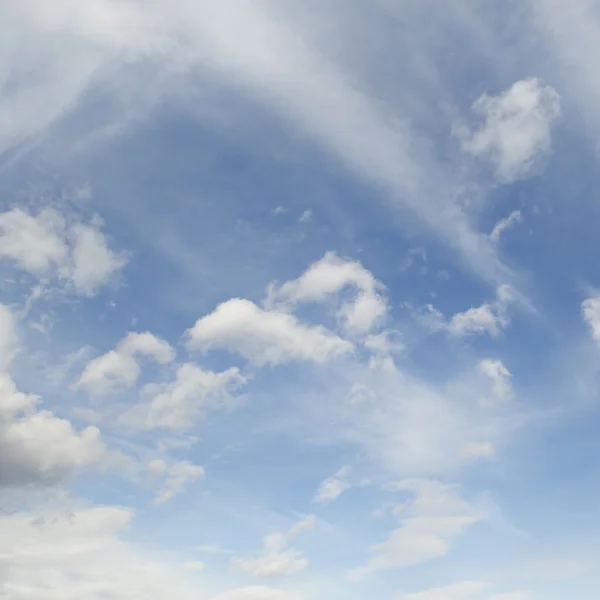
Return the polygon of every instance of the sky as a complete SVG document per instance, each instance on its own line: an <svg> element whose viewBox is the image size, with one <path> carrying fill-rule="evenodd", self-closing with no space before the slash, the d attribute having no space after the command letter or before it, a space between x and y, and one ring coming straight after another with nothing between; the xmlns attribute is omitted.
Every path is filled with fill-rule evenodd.
<svg viewBox="0 0 600 600"><path fill-rule="evenodd" d="M600 265L598 257L600 125L600 3L596 0L454 0L229 0L0 0L0 600L365 600L596 600L600 586Z"/></svg>

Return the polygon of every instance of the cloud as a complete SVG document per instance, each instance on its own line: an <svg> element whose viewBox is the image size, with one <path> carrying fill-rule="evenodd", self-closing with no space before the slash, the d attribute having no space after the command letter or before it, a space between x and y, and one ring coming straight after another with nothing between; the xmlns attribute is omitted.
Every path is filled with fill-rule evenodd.
<svg viewBox="0 0 600 600"><path fill-rule="evenodd" d="M261 556L247 557L237 557L232 559L230 564L232 569L252 577L261 579L288 576L306 569L309 561L293 548L286 548L290 541L302 533L313 528L316 522L315 516L308 516L294 525L286 532L279 532L266 535L264 541L264 552Z"/></svg>
<svg viewBox="0 0 600 600"><path fill-rule="evenodd" d="M5 306L0 306L0 333L5 333L0 342L0 365L3 370L0 374L0 487L24 486L30 484L49 485L59 482L78 468L99 464L111 457L97 427L88 427L77 433L69 421L56 417L51 411L39 409L40 399L37 395L20 392L8 371L12 360L18 349L18 334L14 314Z"/></svg>
<svg viewBox="0 0 600 600"><path fill-rule="evenodd" d="M394 512L403 517L400 526L392 531L386 541L372 546L371 550L374 555L365 565L351 573L356 577L361 577L377 570L410 566L444 556L449 550L453 542L471 526L484 518L480 511L459 497L456 487L432 480L402 482L397 487L398 491L408 492L413 495L410 500L398 506Z"/></svg>
<svg viewBox="0 0 600 600"><path fill-rule="evenodd" d="M497 222L490 234L490 239L492 239L495 243L499 243L504 232L523 222L523 218L521 212L518 210L514 210L506 217Z"/></svg>
<svg viewBox="0 0 600 600"><path fill-rule="evenodd" d="M67 504L59 507L38 507L32 511L0 516L0 594L12 600L74 600L78 598L100 597L127 600L143 597L158 600L170 600L176 588L179 599L198 599L198 584L184 564L171 561L166 557L161 560L136 545L124 541L120 538L130 526L134 515L133 510L119 506L80 506Z"/></svg>
<svg viewBox="0 0 600 600"><path fill-rule="evenodd" d="M472 132L463 126L457 129L464 151L474 156L489 158L496 170L496 175L501 182L508 183L527 176L542 156L550 152L551 142L551 123L560 115L560 102L558 94L552 87L545 85L537 78L530 78L516 82L508 89L496 96L483 95L473 104L472 109L475 115L484 121L480 128Z"/></svg>
<svg viewBox="0 0 600 600"><path fill-rule="evenodd" d="M262 586L250 586L228 591L211 598L211 600L300 600L301 597L297 594L286 591L276 589Z"/></svg>
<svg viewBox="0 0 600 600"><path fill-rule="evenodd" d="M158 428L176 430L182 430L190 427L200 412L224 403L231 399L231 394L247 382L236 367L220 373L202 369L193 363L187 363L179 367L174 381L166 384L148 384L142 391L142 395L151 396L150 400L134 406L119 418L122 423L141 429L154 429Z"/></svg>
<svg viewBox="0 0 600 600"><path fill-rule="evenodd" d="M434 588L420 592L400 595L397 600L462 600L477 596L483 592L489 587L487 583L478 581L463 581L443 587Z"/></svg>
<svg viewBox="0 0 600 600"><path fill-rule="evenodd" d="M189 482L204 476L205 472L204 468L198 465L193 464L188 461L181 461L175 462L169 465L162 459L154 459L148 463L148 469L153 476L164 476L164 481L161 489L158 493L155 499L155 504L162 504L173 498L176 494L181 493Z"/></svg>
<svg viewBox="0 0 600 600"><path fill-rule="evenodd" d="M141 370L138 359L139 355L148 356L160 364L166 364L173 361L175 357L175 351L167 342L155 336L149 332L141 333L128 333L118 344L116 348L99 357L95 358L87 364L77 382L73 385L73 389L84 389L93 395L104 395L116 392L122 388L130 388L136 383Z"/></svg>
<svg viewBox="0 0 600 600"><path fill-rule="evenodd" d="M332 502L341 496L345 490L350 486L345 477L349 474L349 469L345 466L333 475L322 482L314 497L313 502L320 504L324 504Z"/></svg>
<svg viewBox="0 0 600 600"><path fill-rule="evenodd" d="M66 283L79 295L92 296L97 292L98 288L108 283L126 264L126 257L110 250L97 222L90 224L77 223L68 224L61 214L53 209L45 209L34 215L20 208L13 209L0 214L0 258L11 259L18 268L38 277L45 279L54 277Z"/></svg>
<svg viewBox="0 0 600 600"><path fill-rule="evenodd" d="M360 263L340 258L335 253L329 252L321 259L313 264L297 279L287 282L280 286L274 283L270 285L265 303L268 308L292 309L300 303L320 303L334 299L347 288L353 288L355 294L349 299L343 300L336 313L346 331L359 334L366 334L385 318L388 309L386 301L382 293L384 287Z"/></svg>
<svg viewBox="0 0 600 600"><path fill-rule="evenodd" d="M591 331L592 337L595 341L600 341L600 296L594 296L583 301L581 305L581 310L584 321L587 323Z"/></svg>
<svg viewBox="0 0 600 600"><path fill-rule="evenodd" d="M511 382L511 374L509 371L500 360L492 360L486 359L480 361L479 366L481 372L487 376L491 380L492 384L493 393L497 400L506 400L512 398L513 392Z"/></svg>
<svg viewBox="0 0 600 600"><path fill-rule="evenodd" d="M321 326L307 326L300 323L294 316L276 311L265 311L248 300L233 299L219 305L214 312L198 320L187 333L187 347L205 352L214 349L225 349L238 354L257 366L274 365L297 361L324 363L352 352L352 344L344 340Z"/></svg>

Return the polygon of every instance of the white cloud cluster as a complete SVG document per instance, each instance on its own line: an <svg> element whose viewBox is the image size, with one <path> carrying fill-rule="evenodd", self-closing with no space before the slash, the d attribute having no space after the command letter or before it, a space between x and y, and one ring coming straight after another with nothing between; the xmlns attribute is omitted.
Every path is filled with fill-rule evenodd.
<svg viewBox="0 0 600 600"><path fill-rule="evenodd" d="M352 572L355 577L361 577L376 570L413 565L443 556L448 552L454 540L464 533L467 528L485 518L483 514L472 505L460 497L456 487L433 480L404 481L397 485L397 491L412 493L412 498L397 506L394 512L402 517L401 526L393 530L387 540L372 547L373 556L366 565Z"/></svg>
<svg viewBox="0 0 600 600"><path fill-rule="evenodd" d="M178 368L174 381L162 384L148 384L142 391L142 395L150 396L150 400L141 402L120 416L121 423L140 429L159 429L182 430L191 426L199 413L209 408L221 405L231 399L231 394L245 384L246 380L237 368L232 368L220 373L202 369L193 363L186 363Z"/></svg>
<svg viewBox="0 0 600 600"><path fill-rule="evenodd" d="M173 498L176 494L182 492L188 483L205 475L205 469L188 461L178 461L168 465L164 459L154 459L148 463L148 469L154 477L163 476L164 480L161 489L155 499L155 504L162 504Z"/></svg>
<svg viewBox="0 0 600 600"><path fill-rule="evenodd" d="M501 400L507 400L513 397L513 391L511 381L512 376L510 372L500 360L485 359L479 362L479 367L482 373L488 377L492 383L492 390L496 399Z"/></svg>
<svg viewBox="0 0 600 600"><path fill-rule="evenodd" d="M297 279L287 282L280 286L274 284L270 285L265 303L267 307L292 308L301 303L318 303L337 298L346 288L353 289L353 295L342 302L336 313L346 331L358 334L367 334L386 317L388 307L383 293L383 286L359 262L342 259L330 251L321 259L313 264Z"/></svg>
<svg viewBox="0 0 600 600"><path fill-rule="evenodd" d="M424 311L417 315L417 320L424 326L433 331L439 331L444 330L457 337L485 334L495 338L509 325L510 321L508 310L510 304L513 300L513 291L510 285L505 284L498 287L496 297L493 301L484 303L479 306L470 308L463 312L457 313L447 320L441 312L431 305L427 305Z"/></svg>
<svg viewBox="0 0 600 600"><path fill-rule="evenodd" d="M272 578L291 575L305 569L308 565L308 560L295 549L286 547L290 541L302 533L311 529L315 526L316 520L314 516L308 516L292 526L287 532L268 534L264 540L264 552L261 556L236 558L232 559L231 564L232 569L255 578Z"/></svg>
<svg viewBox="0 0 600 600"><path fill-rule="evenodd" d="M499 243L504 232L523 222L523 217L521 211L517 210L514 210L506 217L498 221L490 233L490 239L497 243Z"/></svg>
<svg viewBox="0 0 600 600"><path fill-rule="evenodd" d="M309 326L301 324L294 316L283 312L263 310L249 300L233 299L219 305L214 312L198 320L188 332L188 348L205 351L213 349L226 349L240 355L250 362L258 366L283 364L288 362L301 361L323 363L350 353L353 347L351 343L343 339L321 326Z"/></svg>
<svg viewBox="0 0 600 600"><path fill-rule="evenodd" d="M122 388L131 388L136 382L140 373L139 356L143 355L151 358L160 364L166 364L174 360L175 352L168 342L158 338L149 332L137 333L131 333L127 334L118 344L116 348L99 357L95 358L87 364L78 380L74 385L72 389L84 389L93 395L103 395L113 393Z"/></svg>
<svg viewBox="0 0 600 600"><path fill-rule="evenodd" d="M65 282L78 294L85 296L93 296L100 287L108 283L114 275L124 267L126 260L124 255L116 253L109 248L106 239L99 229L98 223L85 224L76 222L69 224L55 209L45 209L34 215L20 208L15 208L0 214L0 258L11 259L18 268L45 280L55 277Z"/></svg>
<svg viewBox="0 0 600 600"><path fill-rule="evenodd" d="M4 334L0 342L0 424L0 487L34 484L52 484L60 481L76 469L100 463L110 456L97 427L88 427L77 433L69 421L57 417L49 410L39 409L40 400L37 396L20 392L8 371L13 356L18 350L18 336L15 318L7 307L0 306L0 331Z"/></svg>
<svg viewBox="0 0 600 600"><path fill-rule="evenodd" d="M551 125L560 113L560 102L558 94L552 87L545 85L537 78L530 78L516 82L508 89L496 96L483 95L473 104L472 111L484 121L480 128L472 132L463 127L457 129L464 151L475 156L486 157L493 163L498 179L507 183L524 177L530 173L540 157L548 153L551 146Z"/></svg>

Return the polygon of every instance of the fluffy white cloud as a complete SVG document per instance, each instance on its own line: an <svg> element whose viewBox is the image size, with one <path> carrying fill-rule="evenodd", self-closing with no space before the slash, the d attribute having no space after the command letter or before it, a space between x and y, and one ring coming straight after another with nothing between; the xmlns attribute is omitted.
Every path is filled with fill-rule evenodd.
<svg viewBox="0 0 600 600"><path fill-rule="evenodd" d="M311 515L296 523L286 532L278 532L267 535L264 540L264 552L261 556L239 557L232 559L230 564L232 569L255 578L275 578L294 574L305 569L308 565L308 560L293 548L286 548L290 541L302 533L313 528L316 522L315 517Z"/></svg>
<svg viewBox="0 0 600 600"><path fill-rule="evenodd" d="M175 351L167 342L155 336L149 332L129 333L120 341L115 349L89 362L73 387L75 389L84 389L95 395L103 395L115 392L122 388L130 388L135 384L139 376L141 368L138 361L138 355L150 357L160 364L166 364L175 359Z"/></svg>
<svg viewBox="0 0 600 600"><path fill-rule="evenodd" d="M268 364L274 365L297 361L307 361L323 363L352 352L352 344L320 326L307 326L300 323L294 316L281 312L264 310L250 301L242 299L232 299L221 304L210 314L198 320L188 332L188 347L206 352L212 349L225 349L239 354L252 363L260 366Z"/></svg>
<svg viewBox="0 0 600 600"><path fill-rule="evenodd" d="M384 287L358 262L340 258L335 253L329 252L321 259L313 264L297 279L287 282L280 286L274 283L270 285L265 303L267 307L292 308L300 303L323 302L336 297L347 288L353 288L353 297L342 302L337 311L337 315L346 330L355 333L367 333L387 315L387 304L382 292Z"/></svg>
<svg viewBox="0 0 600 600"><path fill-rule="evenodd" d="M475 156L485 156L494 164L497 176L501 181L510 182L526 176L535 164L539 157L549 152L551 145L551 123L560 115L560 102L558 94L552 87L545 85L537 78L529 78L517 82L497 96L482 95L473 105L472 111L484 121L480 128L472 132L463 127L457 130L462 143L463 150Z"/></svg>
<svg viewBox="0 0 600 600"><path fill-rule="evenodd" d="M591 331L593 339L600 342L600 296L594 296L596 297L591 297L583 301L581 307L582 315L589 327Z"/></svg>
<svg viewBox="0 0 600 600"><path fill-rule="evenodd" d="M511 380L511 373L500 360L492 360L486 359L479 362L480 371L491 380L493 393L496 398L500 400L505 400L510 399L513 395Z"/></svg>
<svg viewBox="0 0 600 600"><path fill-rule="evenodd" d="M12 260L18 268L45 279L56 277L66 282L78 295L93 296L99 288L109 282L113 276L123 268L126 263L125 255L111 251L97 221L91 224L73 223L69 224L55 209L45 209L34 215L18 207L0 214L0 257Z"/></svg>
<svg viewBox="0 0 600 600"><path fill-rule="evenodd" d="M413 494L412 499L398 506L394 512L403 517L400 527L393 530L387 540L370 548L375 555L365 565L351 573L356 577L361 577L376 570L413 565L443 556L448 552L453 541L469 527L485 517L470 504L458 496L456 487L431 480L426 481L407 481L398 485L398 490Z"/></svg>
<svg viewBox="0 0 600 600"><path fill-rule="evenodd" d="M171 600L175 588L179 599L198 599L199 585L192 578L191 572L184 564L153 558L150 553L120 539L134 517L132 510L118 506L95 506L84 508L77 506L66 506L59 508L40 508L31 513L0 514L0 596L12 600L76 600L80 598L113 598L117 600L133 600L141 597L156 600Z"/></svg>
<svg viewBox="0 0 600 600"><path fill-rule="evenodd" d="M177 494L183 491L188 483L194 480L204 476L205 472L203 467L193 464L188 461L179 461L168 465L163 459L156 459L148 462L148 469L153 476L164 476L162 487L155 499L155 504L162 504L173 498Z"/></svg>
<svg viewBox="0 0 600 600"><path fill-rule="evenodd" d="M247 382L237 368L231 368L226 371L217 373L209 370L204 370L193 363L187 363L179 367L174 382L158 385L148 384L141 393L152 398L135 406L121 416L120 421L136 428L149 429L158 428L180 430L190 427L199 413L204 410L224 403L231 399L231 394Z"/></svg>
<svg viewBox="0 0 600 600"><path fill-rule="evenodd" d="M0 342L0 365L4 370L0 375L0 487L15 486L30 484L52 484L60 481L75 469L99 463L108 458L109 454L97 428L88 427L78 433L69 421L56 417L51 411L39 409L40 398L32 394L26 394L19 391L7 370L18 347L18 335L14 315L6 306L0 306L0 330L4 335Z"/></svg>
<svg viewBox="0 0 600 600"><path fill-rule="evenodd" d="M434 588L420 592L408 594L400 595L397 600L460 600L467 599L480 594L488 588L488 583L477 581L463 581L442 587Z"/></svg>

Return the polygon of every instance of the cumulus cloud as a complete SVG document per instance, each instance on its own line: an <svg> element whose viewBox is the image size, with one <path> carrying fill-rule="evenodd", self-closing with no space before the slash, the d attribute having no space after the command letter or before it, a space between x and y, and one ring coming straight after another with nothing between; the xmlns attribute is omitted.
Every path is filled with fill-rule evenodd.
<svg viewBox="0 0 600 600"><path fill-rule="evenodd" d="M69 421L57 417L49 410L40 409L40 397L19 391L8 370L14 355L18 349L18 333L14 316L8 307L0 306L0 329L4 336L0 342L0 365L4 370L0 374L0 488L33 484L53 484L60 481L76 469L101 463L109 454L98 429L94 427L87 427L80 432L76 431Z"/></svg>
<svg viewBox="0 0 600 600"><path fill-rule="evenodd" d="M232 569L255 578L273 578L291 575L305 569L308 565L308 559L304 558L295 548L286 548L290 541L302 533L313 528L316 522L315 516L308 516L292 526L287 532L278 532L267 535L264 540L264 553L258 556L242 557L235 557L230 563Z"/></svg>
<svg viewBox="0 0 600 600"><path fill-rule="evenodd" d="M472 109L475 115L484 121L478 129L471 131L461 126L457 129L464 151L475 156L488 158L495 167L498 179L507 183L527 176L540 158L551 150L551 125L560 113L560 102L558 94L552 87L545 85L537 78L529 78L517 82L497 96L483 95L473 104Z"/></svg>
<svg viewBox="0 0 600 600"><path fill-rule="evenodd" d="M365 565L351 573L357 578L378 570L413 565L443 556L448 552L453 542L472 525L485 518L475 507L460 497L456 487L433 480L401 482L397 487L398 491L403 491L412 494L412 498L397 506L394 512L402 517L400 526L392 531L386 541L375 545L370 549L374 555Z"/></svg>
<svg viewBox="0 0 600 600"><path fill-rule="evenodd" d="M164 384L149 384L142 390L142 395L150 396L150 400L134 406L120 417L122 423L141 429L161 429L182 430L191 426L199 413L210 408L221 405L231 399L231 394L247 382L236 367L220 373L202 369L193 363L187 363L179 367L174 381Z"/></svg>
<svg viewBox="0 0 600 600"><path fill-rule="evenodd" d="M336 313L346 331L353 333L365 334L384 319L387 313L387 304L382 292L384 287L359 262L343 259L331 252L309 267L298 279L287 282L280 286L273 284L269 286L267 298L265 303L267 307L291 308L302 303L318 303L334 299L347 288L352 290L352 297L342 301Z"/></svg>
<svg viewBox="0 0 600 600"><path fill-rule="evenodd" d="M92 296L97 292L98 288L108 283L126 264L125 256L111 250L96 221L90 224L76 223L68 223L62 215L53 209L45 209L34 215L20 208L13 209L0 214L0 258L10 259L18 268L43 279L57 278L65 282L78 294L85 296Z"/></svg>
<svg viewBox="0 0 600 600"><path fill-rule="evenodd" d="M301 600L301 596L295 593L268 587L260 586L248 586L246 587L228 591L211 598L211 600Z"/></svg>
<svg viewBox="0 0 600 600"><path fill-rule="evenodd" d="M206 352L213 349L225 349L240 355L257 366L282 364L295 361L317 362L321 364L352 352L353 345L321 326L309 326L301 324L294 316L281 312L264 310L248 300L240 299L232 299L221 304L210 314L198 320L187 333L189 348Z"/></svg>
<svg viewBox="0 0 600 600"><path fill-rule="evenodd" d="M95 358L87 364L78 380L74 385L73 389L84 389L92 394L103 395L115 392L122 388L130 388L136 383L141 369L138 358L141 355L150 357L160 364L166 364L175 359L175 351L167 342L155 336L149 332L137 333L131 333L127 334L118 344L116 348L99 357Z"/></svg>

